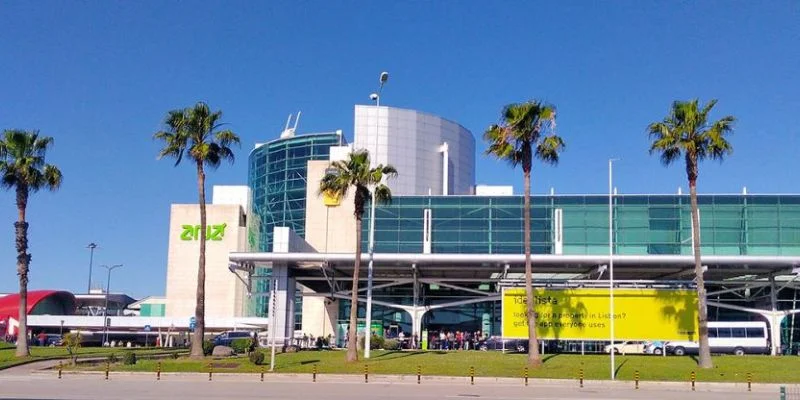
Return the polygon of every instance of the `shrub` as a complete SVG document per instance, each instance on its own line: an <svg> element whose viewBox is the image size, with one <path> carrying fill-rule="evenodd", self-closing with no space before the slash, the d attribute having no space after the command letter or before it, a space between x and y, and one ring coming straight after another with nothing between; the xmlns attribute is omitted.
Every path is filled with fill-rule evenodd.
<svg viewBox="0 0 800 400"><path fill-rule="evenodd" d="M205 340L203 343L203 352L205 356L207 356L211 355L215 346L214 343L210 340Z"/></svg>
<svg viewBox="0 0 800 400"><path fill-rule="evenodd" d="M73 364L76 364L78 355L78 350L81 346L81 339L78 333L71 333L63 335L63 342L65 346Z"/></svg>
<svg viewBox="0 0 800 400"><path fill-rule="evenodd" d="M254 340L247 338L248 339L242 338L244 339L234 339L231 343L231 347L236 354L242 354L251 352L254 348Z"/></svg>
<svg viewBox="0 0 800 400"><path fill-rule="evenodd" d="M385 340L383 345L383 349L388 350L400 350L401 346L399 341L395 339L387 339L389 340Z"/></svg>
<svg viewBox="0 0 800 400"><path fill-rule="evenodd" d="M130 352L126 352L123 360L123 364L126 365L134 365L137 363L137 359L136 355L137 354L132 351L128 351Z"/></svg>
<svg viewBox="0 0 800 400"><path fill-rule="evenodd" d="M384 344L384 338L376 335L372 335L370 343L370 350L374 350L383 348ZM358 338L358 348L364 351L365 345L365 338L366 337L362 336Z"/></svg>
<svg viewBox="0 0 800 400"><path fill-rule="evenodd" d="M177 360L179 358L179 354L176 352L174 352L171 354L171 358Z"/></svg>
<svg viewBox="0 0 800 400"><path fill-rule="evenodd" d="M259 351L254 351L249 354L249 361L255 365L260 365L264 364L265 356L263 352Z"/></svg>
<svg viewBox="0 0 800 400"><path fill-rule="evenodd" d="M107 362L110 363L116 363L120 360L119 359L116 353L110 353L112 354L108 355Z"/></svg>

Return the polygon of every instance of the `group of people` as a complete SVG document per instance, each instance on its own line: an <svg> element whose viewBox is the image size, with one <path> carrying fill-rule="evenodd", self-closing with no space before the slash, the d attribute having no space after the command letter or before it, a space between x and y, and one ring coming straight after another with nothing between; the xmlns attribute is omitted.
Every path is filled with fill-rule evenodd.
<svg viewBox="0 0 800 400"><path fill-rule="evenodd" d="M477 349L480 342L484 339L480 331L471 332L467 331L451 331L443 330L436 334L434 333L429 340L429 349L444 350L464 350Z"/></svg>

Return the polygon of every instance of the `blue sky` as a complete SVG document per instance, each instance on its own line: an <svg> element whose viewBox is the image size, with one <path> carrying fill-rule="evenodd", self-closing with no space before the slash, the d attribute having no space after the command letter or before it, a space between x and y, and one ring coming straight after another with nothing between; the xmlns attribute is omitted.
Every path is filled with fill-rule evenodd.
<svg viewBox="0 0 800 400"><path fill-rule="evenodd" d="M342 130L352 140L353 104L367 102L383 69L392 74L381 101L385 104L427 111L459 122L477 135L498 117L502 105L537 97L558 106L558 130L569 146L558 167L534 167L534 192L605 193L607 158L620 157L614 180L622 193L672 193L686 184L682 167L663 168L647 151L646 124L664 117L673 99L719 98L716 117L731 113L739 118L733 141L735 153L727 162L701 165L700 193L721 192L798 192L800 114L800 3L793 1L630 1L607 2L449 1L430 2L326 1L4 2L0 16L0 128L34 128L56 139L50 158L64 173L64 186L57 194L39 193L30 201L31 288L86 289L89 241L99 242L94 264L126 264L114 273L112 288L140 296L163 293L166 270L169 203L196 203L195 171L187 164L174 169L169 161L156 161L157 144L150 140L168 110L204 100L219 110L244 142L236 164L210 173L210 184L245 184L247 154L255 143L277 137L289 113L303 110L300 132ZM0 292L17 291L12 224L16 217L13 194L0 192ZM477 183L521 185L521 173L480 155L477 168Z"/></svg>

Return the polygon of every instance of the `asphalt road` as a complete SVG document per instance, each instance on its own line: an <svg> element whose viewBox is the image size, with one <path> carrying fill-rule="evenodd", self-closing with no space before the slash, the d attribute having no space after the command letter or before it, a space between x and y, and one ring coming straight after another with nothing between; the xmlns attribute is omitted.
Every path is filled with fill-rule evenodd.
<svg viewBox="0 0 800 400"><path fill-rule="evenodd" d="M635 390L628 385L587 384L584 389L562 383L548 382L534 382L528 387L518 384L476 381L474 386L463 380L439 381L424 381L418 385L413 379L402 381L372 381L367 384L354 377L310 383L307 376L268 377L265 382L260 382L256 376L216 376L210 383L205 375L165 375L160 382L149 375L112 375L108 382L100 375L66 375L60 380L50 373L25 375L0 374L0 399L93 399L119 399L142 400L164 399L175 400L187 398L196 399L253 399L302 400L316 399L335 400L411 399L416 400L441 399L551 400L624 399L696 399L723 400L746 399L779 399L776 387L764 387L748 392L741 387L719 386L693 392L685 385L644 384L640 390Z"/></svg>

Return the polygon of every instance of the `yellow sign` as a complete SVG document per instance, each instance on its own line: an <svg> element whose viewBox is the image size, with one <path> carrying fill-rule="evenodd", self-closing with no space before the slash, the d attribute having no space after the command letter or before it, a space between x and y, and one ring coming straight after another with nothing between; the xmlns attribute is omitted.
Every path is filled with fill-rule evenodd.
<svg viewBox="0 0 800 400"><path fill-rule="evenodd" d="M698 331L697 310L697 293L692 290L620 289L614 289L615 307L615 340L695 340ZM534 309L538 338L566 340L607 340L610 336L609 289L552 289L534 288ZM526 313L526 294L524 288L506 288L502 294L502 335L507 338L528 338L528 327Z"/></svg>
<svg viewBox="0 0 800 400"><path fill-rule="evenodd" d="M327 192L323 192L323 202L325 206L334 207L339 205L340 203L340 198L336 194L329 191L325 191Z"/></svg>

